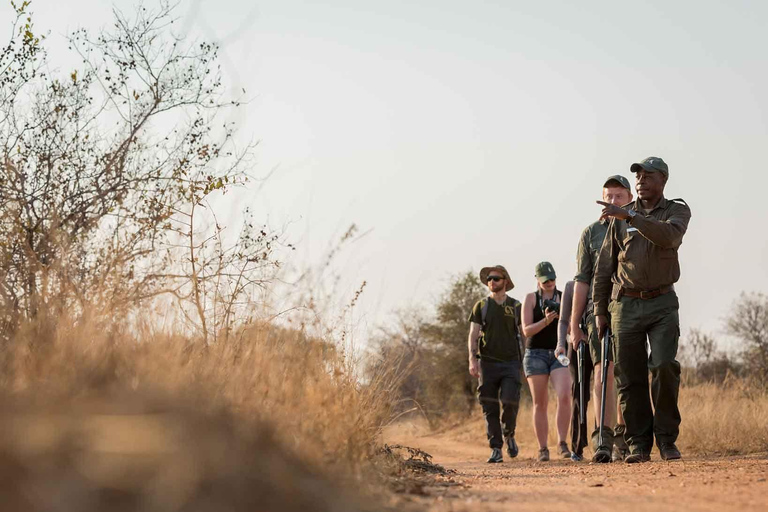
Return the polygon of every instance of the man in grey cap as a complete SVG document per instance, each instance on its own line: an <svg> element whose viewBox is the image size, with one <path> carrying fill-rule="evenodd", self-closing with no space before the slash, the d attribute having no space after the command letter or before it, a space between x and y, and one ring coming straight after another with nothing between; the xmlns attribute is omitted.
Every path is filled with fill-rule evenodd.
<svg viewBox="0 0 768 512"><path fill-rule="evenodd" d="M631 452L624 462L635 463L648 461L655 438L663 460L681 459L681 455L675 444L681 420L678 404L680 365L676 360L679 335L679 303L674 287L680 276L678 252L691 217L690 207L680 199L666 200L664 190L669 177L668 165L661 158L650 157L629 167L636 177L637 200L622 207L598 201L603 207L601 218L611 218L605 240L600 250L593 288L594 313L600 337L610 324L615 337L618 392L626 426L625 436ZM650 398L648 383L648 369L652 376ZM648 354L646 344L651 347Z"/></svg>
<svg viewBox="0 0 768 512"><path fill-rule="evenodd" d="M512 459L518 455L518 447L515 441L515 431L520 399L522 354L519 341L520 337L521 303L507 294L514 286L506 269L500 265L485 267L480 271L480 280L488 286L489 295L475 304L469 317L470 329L468 341L469 361L469 371L472 376L479 379L478 394L487 426L487 436L492 453L487 463L499 463L503 461L501 450L505 440L507 444L507 453Z"/></svg>
<svg viewBox="0 0 768 512"><path fill-rule="evenodd" d="M574 279L573 306L570 318L560 320L570 322L571 340L574 352L582 341L587 343L590 360L585 362L585 368L591 370L594 364L594 383L593 392L594 404L600 404L602 390L601 343L597 330L592 306L591 293L599 253L604 241L608 227L608 219L602 218L591 224L582 232L577 251L577 273ZM613 460L622 460L626 455L626 445L623 438L624 430L623 419L617 413L613 366L613 354L608 354L606 406L606 423L604 427L603 446L599 445L599 432L600 412L599 407L595 406L595 428L592 434L592 439L594 452L593 461L604 463ZM581 461L583 448L587 445L586 424L581 425L579 416L582 407L586 408L587 404L580 404L578 384L574 375L573 393L572 436L572 459ZM602 195L603 201L618 206L622 206L630 202L633 197L629 181L622 175L614 175L607 178L603 184ZM571 357L573 374L576 363L575 357ZM589 383L589 373L585 377L585 382ZM589 402L588 392L584 401Z"/></svg>

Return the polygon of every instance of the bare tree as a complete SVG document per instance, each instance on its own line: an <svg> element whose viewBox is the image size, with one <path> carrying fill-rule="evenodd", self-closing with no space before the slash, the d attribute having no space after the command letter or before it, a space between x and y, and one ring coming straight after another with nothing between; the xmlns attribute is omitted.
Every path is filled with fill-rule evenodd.
<svg viewBox="0 0 768 512"><path fill-rule="evenodd" d="M686 357L694 367L698 368L712 361L717 355L716 343L714 337L696 328L691 328L687 337L685 337L683 346Z"/></svg>
<svg viewBox="0 0 768 512"><path fill-rule="evenodd" d="M768 297L762 293L753 292L751 293L742 293L731 309L731 313L726 322L728 332L739 339L742 343L741 352L744 363L750 375L763 383L768 383Z"/></svg>
<svg viewBox="0 0 768 512"><path fill-rule="evenodd" d="M70 49L80 57L81 66L58 77L50 71L43 38L36 36L28 1L11 5L17 15L10 40L0 54L0 204L0 312L3 322L1 336L8 338L21 321L46 315L55 319L57 310L84 311L94 306L111 313L166 291L194 304L206 338L211 334L204 317L214 311L203 298L226 298L215 325L229 325L235 308L245 296L249 287L260 283L277 239L249 220L238 240L227 246L222 239L223 228L211 216L209 198L247 182L254 144L237 147L234 125L223 118L223 111L241 106L239 100L227 100L214 44L189 40L175 33L173 8L165 2L155 9L139 8L131 18L116 10L112 27L95 35L82 28L69 37ZM208 224L195 222L201 214L213 219Z"/></svg>

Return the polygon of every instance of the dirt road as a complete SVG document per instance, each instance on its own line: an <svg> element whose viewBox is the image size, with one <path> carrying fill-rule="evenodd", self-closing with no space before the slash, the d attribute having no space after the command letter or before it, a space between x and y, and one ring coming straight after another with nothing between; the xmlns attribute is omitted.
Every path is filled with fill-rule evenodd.
<svg viewBox="0 0 768 512"><path fill-rule="evenodd" d="M493 465L484 463L489 453L481 432L477 433L477 440L468 440L464 434L451 430L435 434L426 434L423 428L410 424L401 424L388 429L385 441L419 448L433 455L432 461L456 472L439 478L435 484L423 489L423 494L410 497L419 507L431 511L580 511L639 511L690 510L720 512L731 510L768 512L768 453L758 456L713 458L689 457L677 462L664 462L654 453L652 462L644 464L592 464L588 462L574 463L569 460L555 460L545 463L535 462L533 446L521 446L521 452L517 459L505 458L504 463Z"/></svg>

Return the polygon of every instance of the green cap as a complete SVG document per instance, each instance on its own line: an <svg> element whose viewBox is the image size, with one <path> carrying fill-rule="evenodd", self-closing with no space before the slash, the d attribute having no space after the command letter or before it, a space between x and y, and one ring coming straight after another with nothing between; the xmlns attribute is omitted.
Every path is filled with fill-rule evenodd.
<svg viewBox="0 0 768 512"><path fill-rule="evenodd" d="M611 182L617 182L621 186L631 191L631 187L630 183L628 179L621 175L613 175L606 179L605 183L604 183L603 187L608 187Z"/></svg>
<svg viewBox="0 0 768 512"><path fill-rule="evenodd" d="M556 274L552 264L546 261L542 261L536 265L535 274L536 277L541 284L549 280L556 280Z"/></svg>
<svg viewBox="0 0 768 512"><path fill-rule="evenodd" d="M648 157L641 162L632 164L630 168L631 172L637 172L641 170L644 170L648 172L660 172L668 177L669 173L667 164L661 158L657 157Z"/></svg>

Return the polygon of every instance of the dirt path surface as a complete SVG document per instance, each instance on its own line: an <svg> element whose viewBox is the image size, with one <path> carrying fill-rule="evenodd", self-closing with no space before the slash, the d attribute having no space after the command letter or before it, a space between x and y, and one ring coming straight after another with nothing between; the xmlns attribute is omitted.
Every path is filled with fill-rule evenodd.
<svg viewBox="0 0 768 512"><path fill-rule="evenodd" d="M432 511L579 511L638 511L689 510L722 512L728 510L768 512L768 455L718 458L686 457L683 461L663 462L654 451L652 462L643 464L594 464L587 462L574 463L569 460L555 460L545 463L535 462L533 447L521 446L521 454L515 459L505 458L504 463L491 465L484 462L490 452L481 439L469 441L451 431L428 435L412 424L401 424L388 429L385 441L419 448L431 454L435 463L456 472L449 475L438 477L436 482L410 498L420 509Z"/></svg>

